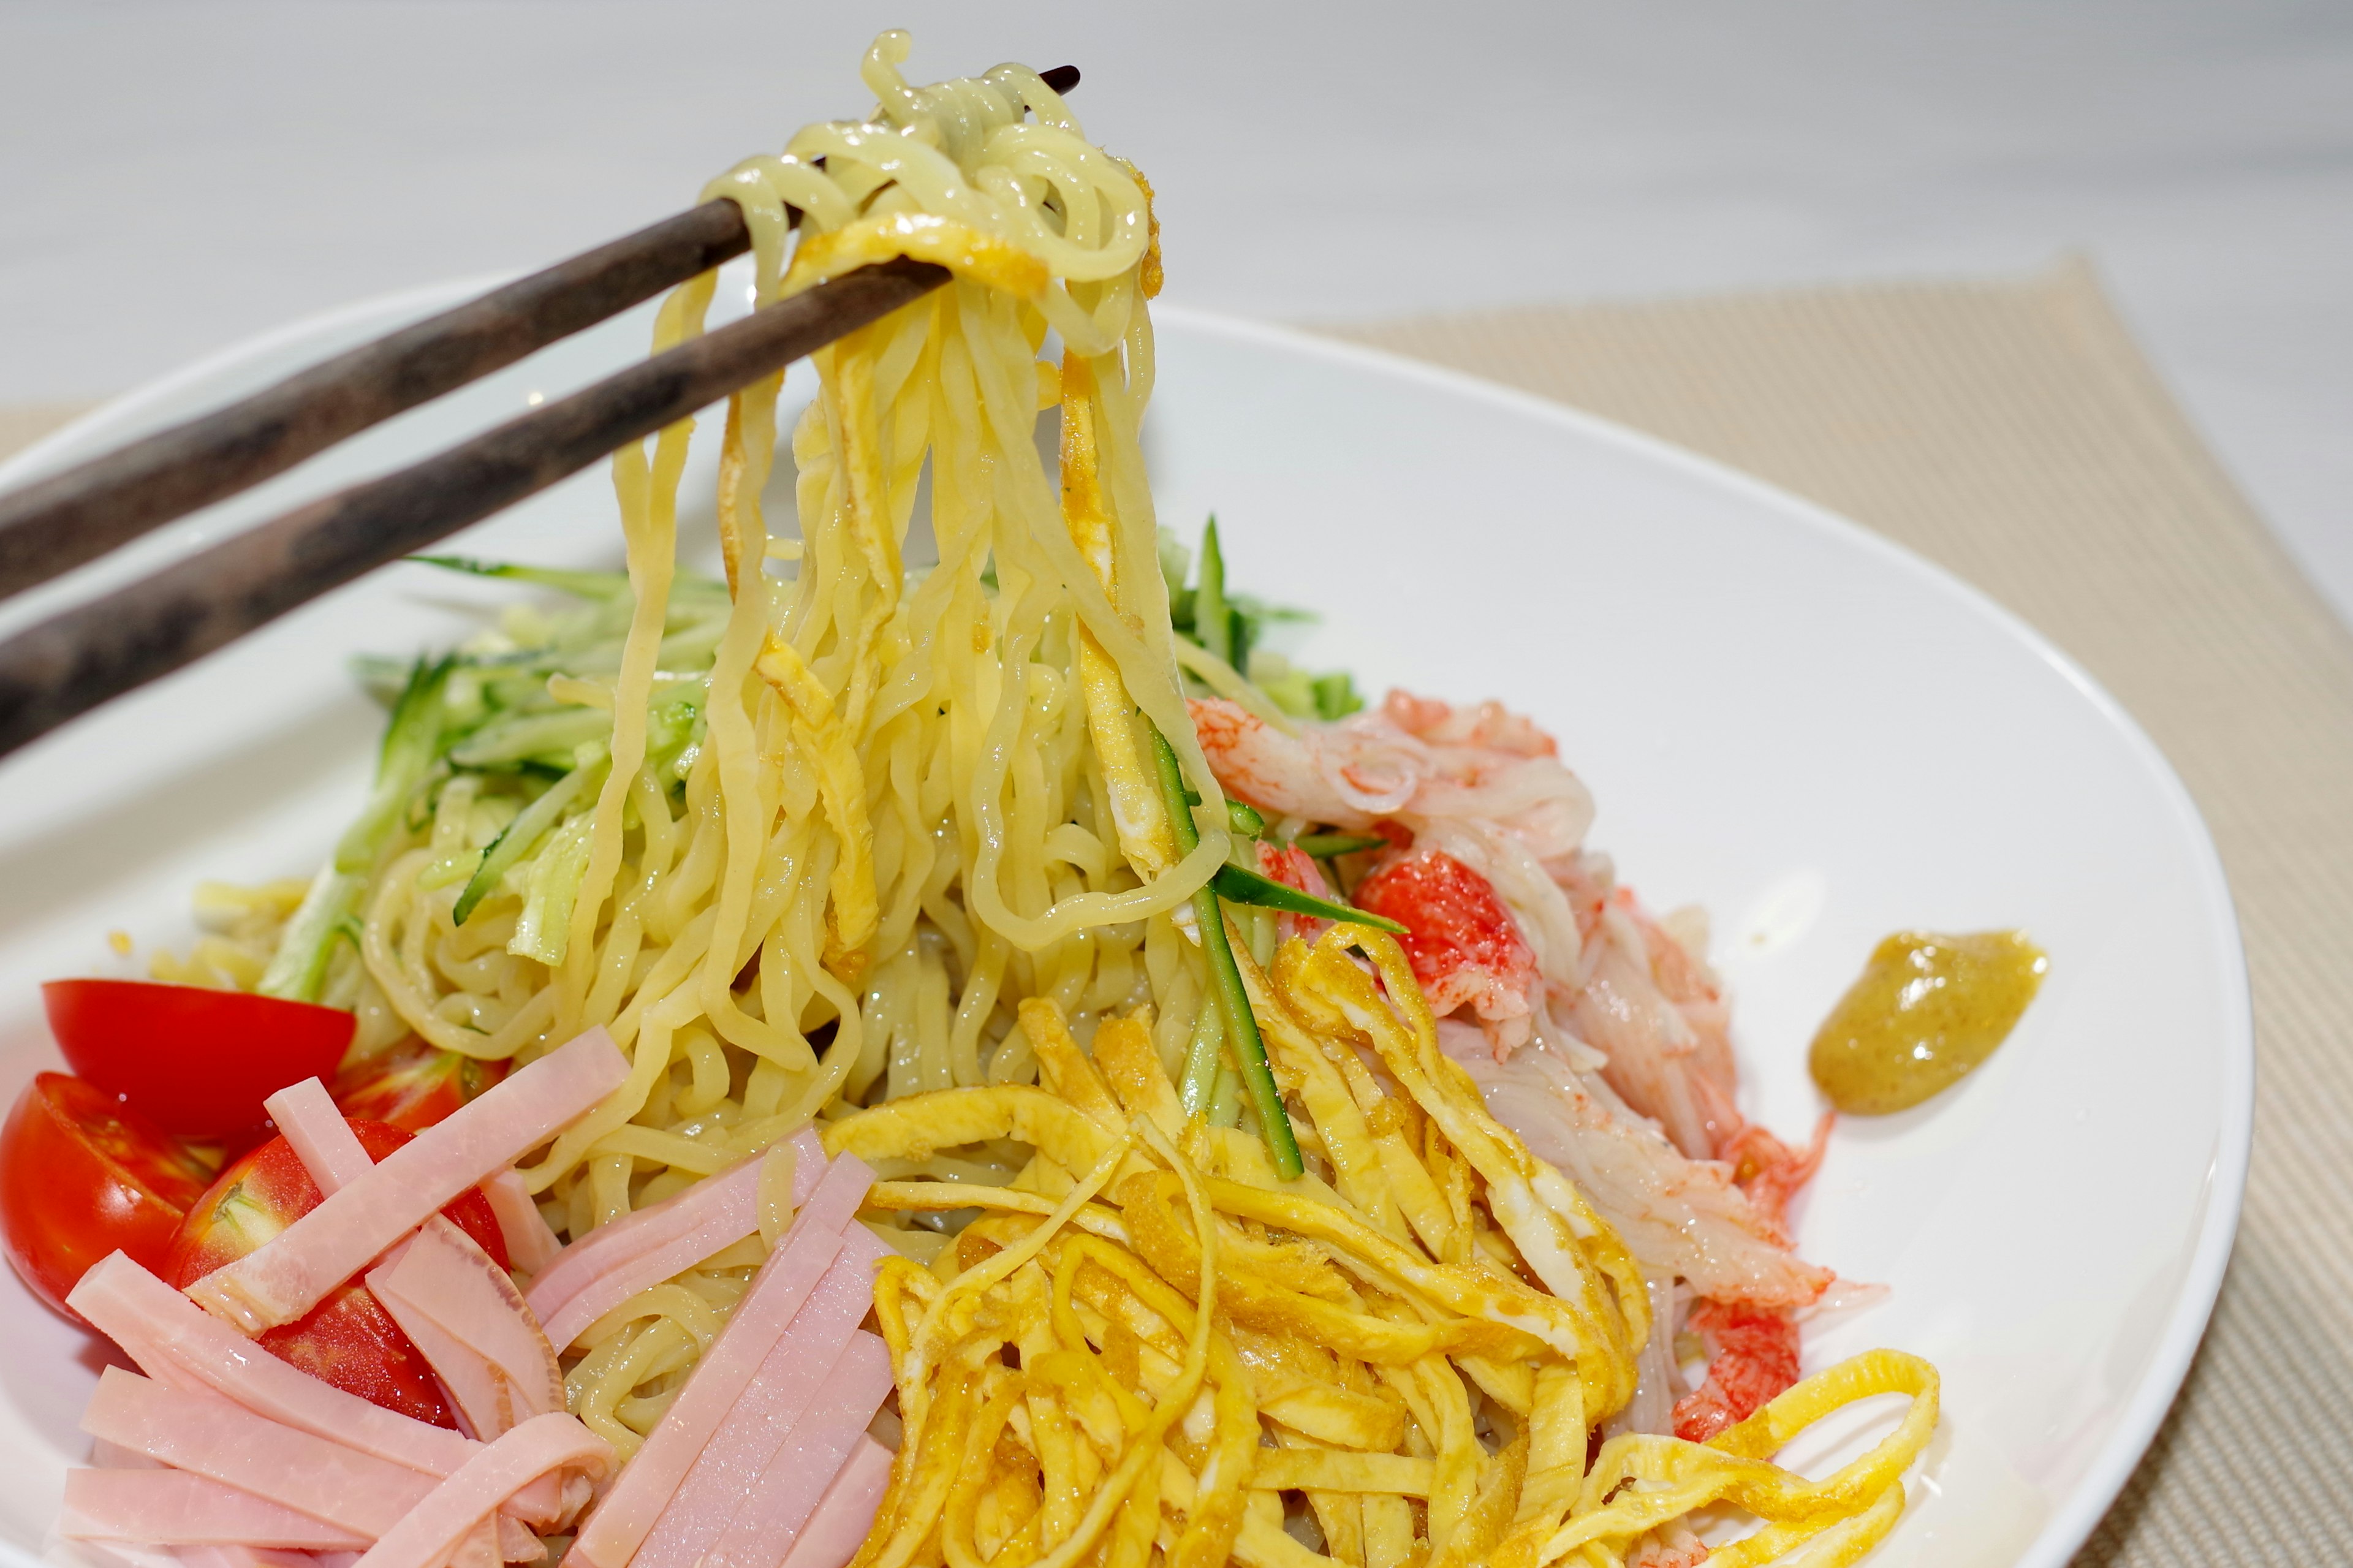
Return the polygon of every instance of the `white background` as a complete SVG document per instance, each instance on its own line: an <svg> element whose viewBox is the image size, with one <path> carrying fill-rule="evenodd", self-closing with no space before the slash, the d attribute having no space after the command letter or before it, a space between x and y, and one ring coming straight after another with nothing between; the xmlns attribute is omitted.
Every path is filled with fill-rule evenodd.
<svg viewBox="0 0 2353 1568"><path fill-rule="evenodd" d="M1007 58L1082 66L1089 130L1147 170L1162 195L1172 299L1263 317L1317 321L1435 309L1862 279L2021 271L2076 247L2093 256L2166 375L2232 469L2345 610L2353 599L2353 5L2262 0L1963 0L1938 5L1775 0L1324 5L1201 0L1122 5L526 0L313 0L308 4L0 0L0 402L105 395L246 334L370 292L548 261L690 202L703 178L808 121L864 111L854 65L873 30L896 22L916 29L915 76L970 73Z"/></svg>

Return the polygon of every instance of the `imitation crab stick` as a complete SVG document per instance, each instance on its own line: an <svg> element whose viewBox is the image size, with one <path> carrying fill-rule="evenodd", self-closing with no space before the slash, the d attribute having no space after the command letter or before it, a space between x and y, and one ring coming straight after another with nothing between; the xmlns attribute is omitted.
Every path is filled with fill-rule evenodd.
<svg viewBox="0 0 2353 1568"><path fill-rule="evenodd" d="M816 1510L784 1559L780 1568L841 1568L855 1554L872 1528L879 1503L889 1480L892 1453L872 1438L861 1434L853 1450L828 1487Z"/></svg>
<svg viewBox="0 0 2353 1568"><path fill-rule="evenodd" d="M430 1477L268 1419L213 1393L172 1388L111 1366L104 1372L81 1422L85 1432L174 1467L227 1484L366 1537L376 1537L434 1488Z"/></svg>
<svg viewBox="0 0 2353 1568"><path fill-rule="evenodd" d="M621 1568L630 1562L685 1477L836 1258L853 1243L871 1248L878 1262L881 1245L860 1226L845 1241L844 1236L873 1180L871 1168L847 1153L831 1162L728 1321L632 1461L580 1530L564 1562L571 1568Z"/></svg>
<svg viewBox="0 0 2353 1568"><path fill-rule="evenodd" d="M594 1029L512 1075L375 1165L263 1245L187 1287L187 1293L204 1308L251 1334L299 1318L407 1232L417 1227L456 1196L503 1168L594 1107L627 1078L628 1062L603 1030Z"/></svg>
<svg viewBox="0 0 2353 1568"><path fill-rule="evenodd" d="M817 1509L829 1481L866 1436L866 1428L893 1384L888 1348L876 1335L861 1331L852 1334L833 1363L817 1395L771 1458L759 1486L744 1497L706 1562L707 1568L776 1568Z"/></svg>
<svg viewBox="0 0 2353 1568"><path fill-rule="evenodd" d="M852 1234L763 1363L666 1505L637 1555L632 1568L692 1568L708 1554L774 1467L773 1462L818 1400L838 1358L871 1307L873 1267L881 1254ZM851 1426L861 1429L872 1414L872 1405Z"/></svg>
<svg viewBox="0 0 2353 1568"><path fill-rule="evenodd" d="M68 1472L58 1532L68 1539L177 1545L237 1544L301 1550L354 1549L365 1546L365 1537L245 1490L200 1476L174 1469L75 1468Z"/></svg>
<svg viewBox="0 0 2353 1568"><path fill-rule="evenodd" d="M755 1156L695 1184L670 1198L596 1228L558 1255L533 1281L528 1300L554 1344L561 1349L606 1312L639 1291L673 1276L758 1229L758 1186L765 1156ZM813 1130L805 1128L791 1140L795 1159L792 1201L797 1207L806 1203L826 1167L822 1144Z"/></svg>
<svg viewBox="0 0 2353 1568"><path fill-rule="evenodd" d="M491 1518L507 1499L543 1477L565 1471L586 1474L594 1481L610 1472L614 1458L611 1447L568 1414L550 1413L526 1421L475 1452L461 1467L407 1510L361 1557L355 1568L434 1568L448 1560L483 1521Z"/></svg>

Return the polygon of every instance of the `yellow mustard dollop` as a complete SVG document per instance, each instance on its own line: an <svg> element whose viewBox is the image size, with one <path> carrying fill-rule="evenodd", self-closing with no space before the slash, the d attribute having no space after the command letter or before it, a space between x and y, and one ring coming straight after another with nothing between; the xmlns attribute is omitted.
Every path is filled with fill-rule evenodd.
<svg viewBox="0 0 2353 1568"><path fill-rule="evenodd" d="M1810 1047L1811 1076L1839 1110L1848 1114L1882 1115L1914 1107L1953 1085L1985 1060L2010 1034L2035 995L2048 966L2047 956L2020 931L1992 931L1957 935L1900 931L1879 942L1861 976L1826 1016Z"/></svg>

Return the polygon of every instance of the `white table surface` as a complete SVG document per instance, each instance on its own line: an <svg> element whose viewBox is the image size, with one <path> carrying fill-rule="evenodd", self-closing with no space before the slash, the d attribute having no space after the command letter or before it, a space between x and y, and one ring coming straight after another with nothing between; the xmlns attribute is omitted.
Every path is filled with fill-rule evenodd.
<svg viewBox="0 0 2353 1568"><path fill-rule="evenodd" d="M864 111L856 59L878 26L913 26L917 76L970 73L1007 58L1082 66L1089 130L1147 170L1162 196L1172 298L1255 316L1312 320L1521 302L1636 297L1832 279L1997 274L2087 251L2191 415L2343 612L2353 598L2353 5L2266 0L1951 0L1934 5L1778 0L1310 4L1192 0L1136 5L899 0L888 5L572 0L0 1L0 403L101 396L270 325L378 290L547 261L682 205L706 178L807 120Z"/></svg>

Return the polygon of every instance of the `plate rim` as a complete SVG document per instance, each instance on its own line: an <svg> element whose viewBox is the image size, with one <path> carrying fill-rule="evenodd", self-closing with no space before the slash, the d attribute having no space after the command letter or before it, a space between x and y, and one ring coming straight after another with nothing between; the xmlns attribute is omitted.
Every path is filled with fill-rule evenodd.
<svg viewBox="0 0 2353 1568"><path fill-rule="evenodd" d="M1177 302L1155 305L1155 323L1253 348L1321 362L1345 371L1398 380L1552 426L1588 443L1730 493L1787 521L1875 558L2021 645L2066 682L2122 741L2185 832L2222 987L2226 1026L2218 1044L2221 1079L2217 1138L2207 1175L2197 1239L2147 1369L2081 1481L2049 1516L2017 1562L2018 1568L2063 1568L2114 1505L2158 1433L2190 1369L2223 1285L2242 1215L2251 1161L2257 1058L2244 942L2221 853L2194 798L2166 755L2127 710L2088 670L2019 615L1927 557L1820 503L1701 453L1585 410L1464 372L1366 344ZM98 405L0 462L0 489L11 488L76 459L93 438L138 422L142 413L239 367L347 326L423 316L521 274L472 275L368 296L237 340ZM36 1568L41 1560L12 1543L0 1542L0 1563Z"/></svg>

